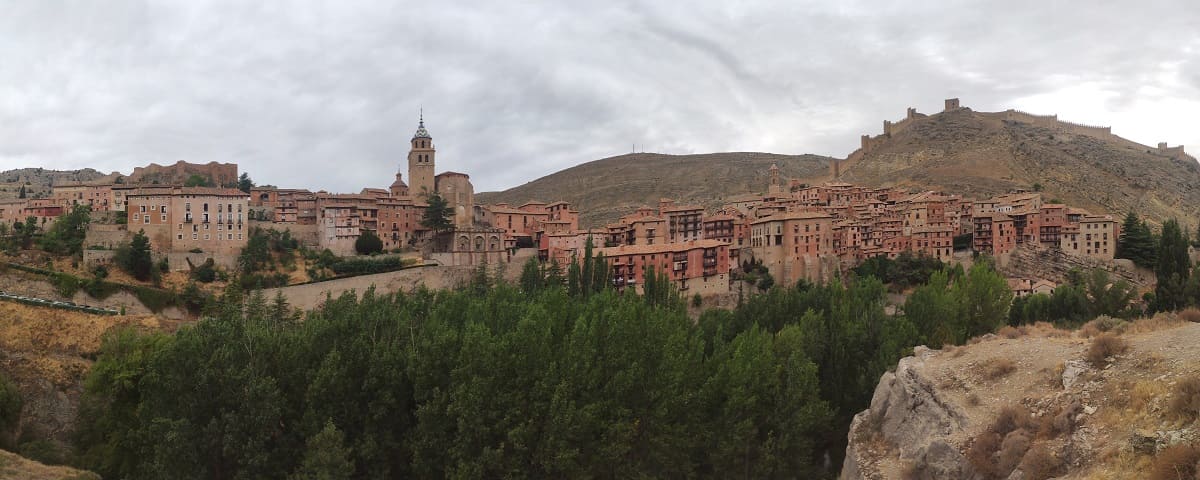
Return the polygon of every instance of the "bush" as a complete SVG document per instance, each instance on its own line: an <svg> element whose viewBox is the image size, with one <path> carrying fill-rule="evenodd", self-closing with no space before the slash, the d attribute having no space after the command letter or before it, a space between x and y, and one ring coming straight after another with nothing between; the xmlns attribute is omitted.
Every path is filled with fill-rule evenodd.
<svg viewBox="0 0 1200 480"><path fill-rule="evenodd" d="M191 278L202 283L210 283L216 280L217 275L214 260L211 257L202 264L191 271Z"/></svg>
<svg viewBox="0 0 1200 480"><path fill-rule="evenodd" d="M336 275L356 275L380 273L388 272L402 269L414 263L413 262L399 257L388 257L384 258L364 258L339 261L328 266Z"/></svg>
<svg viewBox="0 0 1200 480"><path fill-rule="evenodd" d="M15 386L4 376L0 374L0 433L16 425L23 403L19 392Z"/></svg>
<svg viewBox="0 0 1200 480"><path fill-rule="evenodd" d="M1178 314L1181 319L1188 322L1196 323L1200 323L1200 309L1194 308L1189 308L1179 312Z"/></svg>
<svg viewBox="0 0 1200 480"><path fill-rule="evenodd" d="M1024 474L1024 478L1028 480L1044 480L1064 474L1064 464L1062 460L1054 455L1050 450L1049 446L1044 444L1035 444L1028 452L1020 464L1020 468Z"/></svg>
<svg viewBox="0 0 1200 480"><path fill-rule="evenodd" d="M1198 472L1197 465L1200 461L1200 447L1192 445L1176 445L1167 448L1157 454L1152 465L1149 480L1187 480L1196 479Z"/></svg>
<svg viewBox="0 0 1200 480"><path fill-rule="evenodd" d="M1008 375L1016 370L1016 365L1012 360L1005 358L1000 358L991 362L984 367L984 376L990 380L995 380Z"/></svg>
<svg viewBox="0 0 1200 480"><path fill-rule="evenodd" d="M1172 414L1185 419L1193 420L1200 416L1200 376L1193 376L1181 380L1175 385L1169 407L1169 409Z"/></svg>
<svg viewBox="0 0 1200 480"><path fill-rule="evenodd" d="M368 255L380 253L383 249L383 244L381 239L373 232L369 230L363 230L360 234L359 238L355 241L355 251L361 255Z"/></svg>
<svg viewBox="0 0 1200 480"><path fill-rule="evenodd" d="M24 457L49 465L62 465L64 460L62 451L56 444L44 439L39 439L22 443L18 448L17 453Z"/></svg>
<svg viewBox="0 0 1200 480"><path fill-rule="evenodd" d="M56 286L57 293L63 297L68 298L72 297L80 288L82 282L77 278L68 274L63 274L54 274L51 278L52 283Z"/></svg>
<svg viewBox="0 0 1200 480"><path fill-rule="evenodd" d="M1128 348L1128 344L1122 339L1111 333L1104 333L1093 340L1086 354L1087 360L1094 366L1101 368L1107 364L1107 359L1125 352Z"/></svg>
<svg viewBox="0 0 1200 480"><path fill-rule="evenodd" d="M984 477L997 477L1002 478L1008 476L1027 451L1029 444L1029 432L1034 426L1032 418L1027 410L1011 405L1002 408L994 421L973 441L966 454L968 460Z"/></svg>

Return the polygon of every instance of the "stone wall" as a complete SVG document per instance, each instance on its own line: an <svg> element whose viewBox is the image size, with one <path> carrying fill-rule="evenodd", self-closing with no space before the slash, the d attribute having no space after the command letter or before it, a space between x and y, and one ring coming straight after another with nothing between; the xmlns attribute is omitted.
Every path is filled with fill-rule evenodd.
<svg viewBox="0 0 1200 480"><path fill-rule="evenodd" d="M152 252L152 260L157 263L166 257L170 271L188 271L193 266L198 266L204 263L211 257L216 265L229 270L235 269L237 264L237 256L228 254L197 253L185 252L162 253ZM115 256L115 250L83 250L83 264L86 268L90 269L98 265L111 265Z"/></svg>
<svg viewBox="0 0 1200 480"><path fill-rule="evenodd" d="M84 242L84 248L97 246L109 249L114 249L118 246L129 242L131 236L125 225L113 224L89 224Z"/></svg>
<svg viewBox="0 0 1200 480"><path fill-rule="evenodd" d="M308 310L318 307L329 296L335 298L346 292L354 291L359 295L374 286L377 292L386 293L401 291L409 292L423 285L431 289L441 289L452 288L466 283L469 279L473 268L466 267L425 266L392 272L354 277L266 290L265 294L268 299L273 298L277 292L282 293L292 307Z"/></svg>

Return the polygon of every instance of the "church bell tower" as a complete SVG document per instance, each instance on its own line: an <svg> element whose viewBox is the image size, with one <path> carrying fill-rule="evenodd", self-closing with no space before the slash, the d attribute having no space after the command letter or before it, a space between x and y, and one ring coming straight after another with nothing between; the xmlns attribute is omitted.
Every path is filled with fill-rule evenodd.
<svg viewBox="0 0 1200 480"><path fill-rule="evenodd" d="M436 151L433 145L432 139L423 122L423 111L420 117L418 128L411 140L411 147L408 156L409 184L409 190L414 198L422 202L425 197L435 193L435 159Z"/></svg>

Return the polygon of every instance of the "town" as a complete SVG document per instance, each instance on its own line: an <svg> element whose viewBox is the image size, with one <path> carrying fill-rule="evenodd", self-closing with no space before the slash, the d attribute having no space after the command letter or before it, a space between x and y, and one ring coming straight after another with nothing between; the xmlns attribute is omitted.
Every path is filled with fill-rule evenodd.
<svg viewBox="0 0 1200 480"><path fill-rule="evenodd" d="M421 116L407 155L407 176L398 170L388 188L366 188L350 194L266 186L237 189L237 164L150 166L156 173L202 171L209 186L140 183L137 177L150 178L140 167L134 176L107 183L71 183L54 185L48 197L7 200L0 204L0 221L10 226L31 218L45 229L77 205L87 205L99 220L89 224L83 261L89 266L112 261L113 249L140 231L148 237L152 251L172 270L188 270L211 259L218 267L233 268L254 227L288 232L301 246L352 257L363 235L377 236L384 252L419 255L423 262L446 266L496 265L511 262L520 251L533 252L543 264L565 266L579 258L590 245L610 266L613 288L640 290L650 269L665 274L681 294L704 297L723 296L742 286L735 281L749 266L765 270L771 284L791 285L799 281L821 282L844 277L850 269L875 256L895 259L905 254L952 262L984 253L1003 265L1015 249L1052 250L1074 257L1110 262L1114 257L1121 224L1110 215L1095 213L1046 199L1038 191L1016 191L991 198L971 199L955 193L867 187L838 181L840 162L832 162L826 182L809 185L801 179L783 178L777 165L770 168L762 193L740 195L715 210L663 198L655 206L643 206L608 225L580 226L580 213L567 202L530 200L522 204L476 204L469 175L457 172L437 172L437 150ZM1056 282L1042 278L1017 277L1008 280L1016 295L1053 291ZM432 229L423 220L432 202L445 211L447 226ZM957 108L957 99L947 101L947 108Z"/></svg>

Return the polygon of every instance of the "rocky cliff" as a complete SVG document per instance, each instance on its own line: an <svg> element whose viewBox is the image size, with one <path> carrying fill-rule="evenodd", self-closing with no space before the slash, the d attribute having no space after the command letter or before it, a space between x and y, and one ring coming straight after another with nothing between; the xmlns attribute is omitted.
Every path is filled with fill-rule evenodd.
<svg viewBox="0 0 1200 480"><path fill-rule="evenodd" d="M1200 379L1200 324L1186 322L1171 313L1133 323L1107 320L1090 324L1076 333L1043 326L1003 330L1001 335L990 335L969 346L936 350L920 347L880 379L869 409L857 414L852 423L841 479L937 479L1154 478L1155 472L1177 467L1163 464L1178 450L1188 450L1200 456L1200 425L1196 424ZM1199 457L1188 457L1193 474ZM1111 329L1113 333L1099 334L1101 329Z"/></svg>

